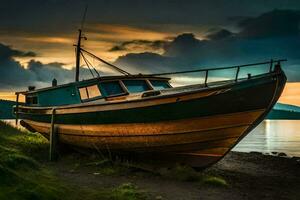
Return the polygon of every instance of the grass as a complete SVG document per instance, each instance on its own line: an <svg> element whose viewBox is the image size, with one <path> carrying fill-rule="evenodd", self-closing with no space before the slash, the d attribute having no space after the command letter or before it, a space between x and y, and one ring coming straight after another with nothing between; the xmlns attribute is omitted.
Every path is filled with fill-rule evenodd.
<svg viewBox="0 0 300 200"><path fill-rule="evenodd" d="M140 175L136 173L141 172L142 177L146 178L148 176L159 176L163 178L167 178L172 180L184 182L197 182L201 186L224 187L228 187L229 185L225 179L219 176L215 176L207 173L197 171L191 167L184 165L180 165L178 164L171 168L162 168L158 170L149 169L144 167L141 163L136 163L125 160L114 159L114 160L106 158L108 159L101 159L98 161L89 162L84 165L93 166L97 168L95 175L107 175L111 176L115 175L120 176L127 174L130 174L135 176Z"/></svg>
<svg viewBox="0 0 300 200"><path fill-rule="evenodd" d="M59 182L51 172L43 167L36 159L44 152L46 151L46 146L47 142L40 136L27 132L16 129L0 121L0 195L0 199L53 199L58 199L63 194L65 189L63 185L57 184Z"/></svg>
<svg viewBox="0 0 300 200"><path fill-rule="evenodd" d="M220 177L210 176L206 176L204 179L203 177L202 184L213 186L228 187L228 183L224 179Z"/></svg>
<svg viewBox="0 0 300 200"><path fill-rule="evenodd" d="M147 199L146 193L142 191L134 185L130 183L126 183L116 187L91 189L85 187L79 188L74 186L70 183L60 180L50 168L47 168L45 155L48 155L48 141L38 134L31 133L26 131L22 131L12 127L4 122L0 121L0 199L23 200L38 200L81 199L92 200L96 199L111 200L140 200ZM108 174L114 173L114 170L108 171L109 167L105 173Z"/></svg>
<svg viewBox="0 0 300 200"><path fill-rule="evenodd" d="M150 195L131 183L125 183L111 187L102 186L99 188L86 185L79 185L57 176L55 168L51 168L47 159L48 153L48 141L40 135L26 131L17 129L1 121L0 122L0 199L23 200L58 200L62 199L69 200L83 199L90 200L94 200L98 199L105 200L140 200L149 199ZM170 169L163 169L159 171L150 171L138 165L125 160L115 159L117 160L99 158L97 155L82 158L82 156L77 158L78 154L74 154L75 157L68 155L65 157L72 167L71 171L78 172L86 167L95 170L93 174L104 176L121 176L125 175L136 176L141 172L142 176L160 176L163 178L167 178L178 181L196 182L201 186L226 187L228 186L227 182L222 177L218 177L195 171L193 168L182 165L177 165Z"/></svg>
<svg viewBox="0 0 300 200"><path fill-rule="evenodd" d="M168 169L163 169L160 171L160 175L174 180L191 182L195 182L200 181L201 177L202 179L201 175L192 168L188 166L184 165L176 165L175 167Z"/></svg>
<svg viewBox="0 0 300 200"><path fill-rule="evenodd" d="M88 162L82 165L86 166L90 166L96 168L96 172L95 173L103 175L108 175L112 176L115 175L119 176L126 175L130 174L135 176L142 175L160 175L155 171L154 171L150 168L146 168L140 163L134 162L118 157L116 158L110 158L112 159L106 158L95 158L92 162ZM101 160L95 162L94 160Z"/></svg>
<svg viewBox="0 0 300 200"><path fill-rule="evenodd" d="M222 187L226 187L229 185L228 184L224 178L206 174L196 171L192 168L188 166L184 165L176 165L174 168L161 170L160 173L162 176L167 177L174 180L189 182L197 182L201 184L199 185L204 185Z"/></svg>
<svg viewBox="0 0 300 200"><path fill-rule="evenodd" d="M103 191L98 193L97 197L100 197L97 199L110 200L128 200L143 199L147 199L147 195L146 193L139 190L136 186L131 183L125 183L113 189L103 190Z"/></svg>

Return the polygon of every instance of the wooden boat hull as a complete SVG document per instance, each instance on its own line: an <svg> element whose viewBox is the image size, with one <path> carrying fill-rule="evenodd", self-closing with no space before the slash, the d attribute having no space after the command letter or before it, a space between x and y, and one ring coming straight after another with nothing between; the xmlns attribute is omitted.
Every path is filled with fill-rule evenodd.
<svg viewBox="0 0 300 200"><path fill-rule="evenodd" d="M168 157L179 162L183 161L198 167L207 166L216 162L220 159L231 149L248 133L263 120L266 115L277 101L285 85L286 77L280 68L274 72L235 83L198 90L192 92L148 98L140 101L120 102L101 105L75 106L63 107L56 110L55 122L60 142L80 147L91 148L120 152L151 153L171 155ZM38 132L49 138L52 108L41 108L19 107L19 116L23 119L21 124L30 130Z"/></svg>

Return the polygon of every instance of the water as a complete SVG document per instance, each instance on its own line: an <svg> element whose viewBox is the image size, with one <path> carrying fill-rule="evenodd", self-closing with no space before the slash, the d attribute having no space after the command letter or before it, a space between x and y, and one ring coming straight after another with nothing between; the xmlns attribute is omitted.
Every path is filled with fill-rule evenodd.
<svg viewBox="0 0 300 200"><path fill-rule="evenodd" d="M233 150L236 151L247 152L254 151L266 153L281 152L285 153L290 156L295 156L300 157L300 120L265 120L257 127L244 138Z"/></svg>
<svg viewBox="0 0 300 200"><path fill-rule="evenodd" d="M295 156L300 157L300 120L265 120L257 127L244 138L232 151L249 152L253 151L266 153L279 152L283 152L290 156ZM14 126L15 126L15 120L3 120ZM19 124L18 128L23 128Z"/></svg>
<svg viewBox="0 0 300 200"><path fill-rule="evenodd" d="M24 127L20 125L20 120L18 120L18 124L16 126L16 122L15 119L8 119L4 120L0 120L3 121L11 125L12 126L22 130L26 130L25 129Z"/></svg>

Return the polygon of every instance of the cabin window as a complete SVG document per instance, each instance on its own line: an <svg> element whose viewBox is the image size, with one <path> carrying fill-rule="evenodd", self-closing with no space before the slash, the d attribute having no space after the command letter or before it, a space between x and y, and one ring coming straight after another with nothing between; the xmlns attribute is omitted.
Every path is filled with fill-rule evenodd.
<svg viewBox="0 0 300 200"><path fill-rule="evenodd" d="M101 88L104 95L107 96L112 96L117 95L124 94L124 91L121 86L119 82L120 81L110 81L108 82L104 82L100 83Z"/></svg>
<svg viewBox="0 0 300 200"><path fill-rule="evenodd" d="M147 84L145 80L123 80L123 82L126 87L130 93L132 93L143 92L151 89L148 84Z"/></svg>
<svg viewBox="0 0 300 200"><path fill-rule="evenodd" d="M37 96L26 96L26 101L25 99L26 103L27 104L38 104L38 101Z"/></svg>
<svg viewBox="0 0 300 200"><path fill-rule="evenodd" d="M83 87L79 88L79 92L80 94L81 100L94 99L92 98L100 97L101 95L101 93L97 85L90 85L92 86Z"/></svg>
<svg viewBox="0 0 300 200"><path fill-rule="evenodd" d="M171 87L167 81L155 80L150 80L150 81L152 85L155 90L160 90L164 89L169 88Z"/></svg>

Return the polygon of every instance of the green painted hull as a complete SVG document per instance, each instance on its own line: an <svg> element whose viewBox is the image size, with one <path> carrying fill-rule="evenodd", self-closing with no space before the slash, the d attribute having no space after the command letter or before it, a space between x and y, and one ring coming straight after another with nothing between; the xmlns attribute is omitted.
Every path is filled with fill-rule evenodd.
<svg viewBox="0 0 300 200"><path fill-rule="evenodd" d="M221 88L227 92L220 93L197 99L188 100L155 105L135 108L114 110L98 111L70 114L56 114L56 124L103 124L126 123L157 122L164 121L200 117L246 111L260 109L268 107L273 97L275 88L276 86L274 76L269 75L234 84L231 84L215 88L210 90L217 91ZM28 112L30 113L20 113L18 118L27 119L40 122L46 122L50 123L51 119L51 114L35 114ZM154 99L148 99L147 101L151 101ZM160 98L168 98L166 97L157 97Z"/></svg>

